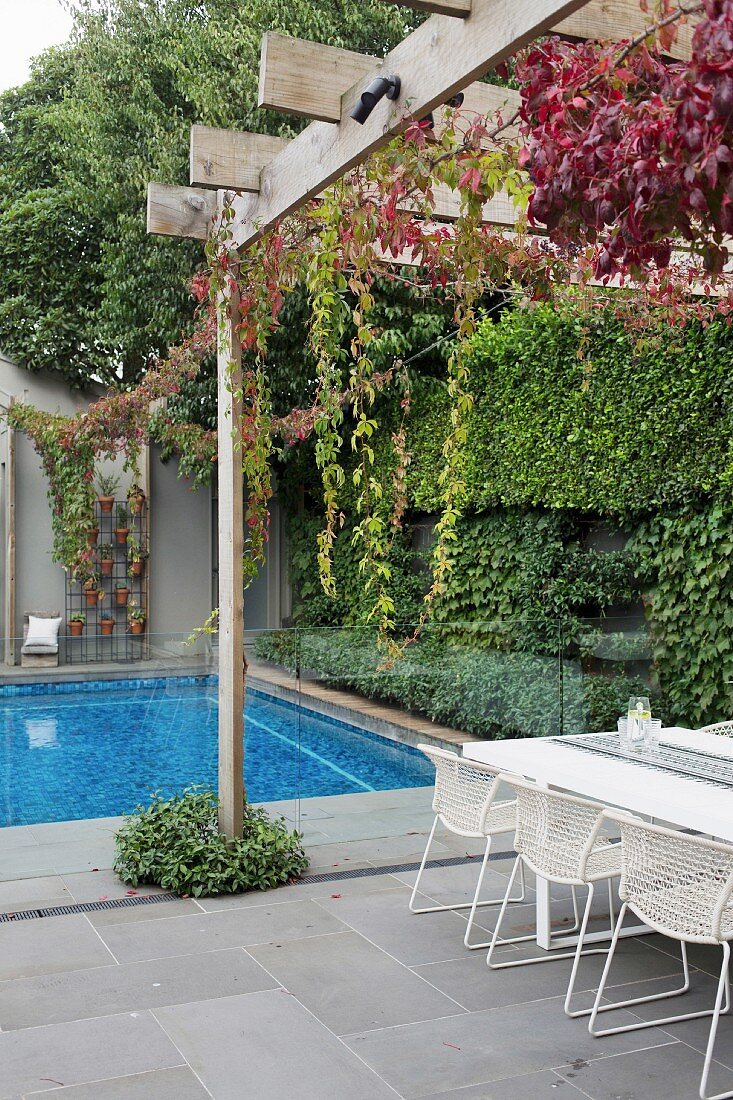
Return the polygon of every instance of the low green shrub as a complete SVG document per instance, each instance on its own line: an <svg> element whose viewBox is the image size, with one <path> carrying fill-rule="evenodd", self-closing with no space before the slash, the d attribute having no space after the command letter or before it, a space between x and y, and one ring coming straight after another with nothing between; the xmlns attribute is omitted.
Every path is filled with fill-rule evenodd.
<svg viewBox="0 0 733 1100"><path fill-rule="evenodd" d="M298 832L289 832L283 819L271 820L263 809L245 805L243 835L232 841L220 834L217 822L218 798L211 789L190 786L181 794L166 800L156 793L148 807L139 806L129 815L115 837L116 849L114 869L128 885L155 884L177 893L196 897L239 892L254 889L265 890L285 883L303 873L309 864Z"/></svg>
<svg viewBox="0 0 733 1100"><path fill-rule="evenodd" d="M578 733L615 728L617 717L625 713L630 693L650 694L655 715L660 715L660 700L642 677L623 674L590 675L583 671L580 661L518 651L485 648L480 638L477 643L455 641L454 627L449 631L431 630L389 669L382 669L383 656L378 650L370 631L352 629L277 631L260 634L255 643L255 655L294 670L297 665L303 674L322 679L333 687L350 689L366 697L386 701L476 736L492 739Z"/></svg>

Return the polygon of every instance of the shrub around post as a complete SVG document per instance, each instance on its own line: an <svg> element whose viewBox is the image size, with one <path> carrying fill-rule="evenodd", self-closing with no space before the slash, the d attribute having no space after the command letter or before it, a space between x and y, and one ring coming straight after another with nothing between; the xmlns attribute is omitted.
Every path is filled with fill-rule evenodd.
<svg viewBox="0 0 733 1100"><path fill-rule="evenodd" d="M271 820L263 809L245 804L242 837L230 840L218 831L218 798L211 789L193 786L167 801L156 793L148 807L139 806L125 821L115 838L116 848L114 869L128 885L155 884L179 894L197 897L273 888L303 874L309 863L301 844L301 833L289 831L283 818Z"/></svg>

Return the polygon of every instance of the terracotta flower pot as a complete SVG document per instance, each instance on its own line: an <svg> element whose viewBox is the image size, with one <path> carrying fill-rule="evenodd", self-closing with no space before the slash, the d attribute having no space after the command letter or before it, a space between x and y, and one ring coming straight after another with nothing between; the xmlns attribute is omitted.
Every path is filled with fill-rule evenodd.
<svg viewBox="0 0 733 1100"><path fill-rule="evenodd" d="M69 635L73 637L81 637L84 627L84 623L77 621L70 621L68 624Z"/></svg>
<svg viewBox="0 0 733 1100"><path fill-rule="evenodd" d="M111 635L114 629L115 625L115 620L106 620L102 619L104 620L100 620L100 626L101 634L107 636Z"/></svg>
<svg viewBox="0 0 733 1100"><path fill-rule="evenodd" d="M142 559L133 559L131 563L130 570L131 574L135 576L141 576L143 569L143 564L144 564Z"/></svg>
<svg viewBox="0 0 733 1100"><path fill-rule="evenodd" d="M102 575L109 576L113 573L114 561L113 559L102 559L100 562L100 567Z"/></svg>
<svg viewBox="0 0 733 1100"><path fill-rule="evenodd" d="M98 539L99 531L99 527L95 527L90 529L87 533L87 542L89 546L95 545Z"/></svg>
<svg viewBox="0 0 733 1100"><path fill-rule="evenodd" d="M96 606L99 600L99 594L97 588L85 589L86 605L89 607Z"/></svg>
<svg viewBox="0 0 733 1100"><path fill-rule="evenodd" d="M99 496L98 500L101 512L107 514L111 513L114 505L115 498L111 496Z"/></svg>
<svg viewBox="0 0 733 1100"><path fill-rule="evenodd" d="M124 545L127 541L128 536L129 532L129 528L116 528L115 531L116 542L120 545Z"/></svg>
<svg viewBox="0 0 733 1100"><path fill-rule="evenodd" d="M125 586L125 588L115 588L115 598L117 606L126 606L128 599L128 590Z"/></svg>
<svg viewBox="0 0 733 1100"><path fill-rule="evenodd" d="M134 514L140 514L142 510L145 500L145 495L141 493L135 496L131 496L128 500L131 512Z"/></svg>
<svg viewBox="0 0 733 1100"><path fill-rule="evenodd" d="M144 629L144 621L136 620L130 620L128 624L131 633L139 635L143 633Z"/></svg>

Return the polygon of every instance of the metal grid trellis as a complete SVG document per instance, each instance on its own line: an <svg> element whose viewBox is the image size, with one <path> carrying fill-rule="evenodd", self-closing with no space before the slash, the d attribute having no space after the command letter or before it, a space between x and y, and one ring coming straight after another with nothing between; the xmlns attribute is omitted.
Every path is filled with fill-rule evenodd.
<svg viewBox="0 0 733 1100"><path fill-rule="evenodd" d="M135 662L146 657L147 640L146 571L149 563L144 559L141 574L131 574L130 544L135 540L147 556L149 550L147 501L143 502L140 512L133 513L127 500L115 500L112 512L102 512L98 501L95 507L95 522L99 532L95 549L98 589L104 594L101 600L89 601L80 581L69 581L66 588L66 627L72 614L81 613L87 618L80 638L67 635L65 641L66 664L81 664L97 662ZM128 624L128 605L132 601L146 613L146 620L142 634L132 634ZM124 543L118 542L115 533L118 523L118 508L127 509L129 533ZM102 573L99 548L106 545L113 546L113 561L110 573ZM102 618L109 616L114 623L111 634L102 634Z"/></svg>

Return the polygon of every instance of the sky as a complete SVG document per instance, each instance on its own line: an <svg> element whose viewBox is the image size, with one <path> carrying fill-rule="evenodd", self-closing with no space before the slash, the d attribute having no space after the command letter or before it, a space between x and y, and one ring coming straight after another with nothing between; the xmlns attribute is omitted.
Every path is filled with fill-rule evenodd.
<svg viewBox="0 0 733 1100"><path fill-rule="evenodd" d="M71 31L72 21L60 0L0 0L0 91L24 82L28 75L30 59L48 46L61 43L67 39Z"/></svg>

